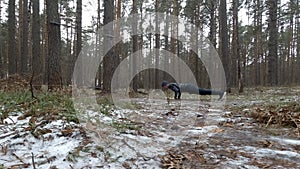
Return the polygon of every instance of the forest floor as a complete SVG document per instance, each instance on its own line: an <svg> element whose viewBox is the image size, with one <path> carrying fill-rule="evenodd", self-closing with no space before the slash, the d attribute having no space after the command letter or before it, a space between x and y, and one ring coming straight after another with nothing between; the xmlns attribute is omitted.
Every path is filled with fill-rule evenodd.
<svg viewBox="0 0 300 169"><path fill-rule="evenodd" d="M228 94L224 109L211 103L209 98L192 99L184 95L180 101L167 101L164 97L152 99L142 97L131 99L136 108L119 109L111 105L110 100L104 99L103 109L97 111L87 110L88 114L98 118L90 123L79 123L72 111L72 102L62 94L40 94L35 96L39 99L33 99L30 92L7 91L7 88L1 89L0 98L1 113L0 120L0 168L49 168L53 169L68 168L72 169L87 168L172 168L247 168L251 169L262 168L300 168L300 87L279 87L277 88L254 88L248 89L242 94ZM101 128L95 128L92 123L102 124ZM24 82L19 82L20 88L27 88L21 86Z"/></svg>

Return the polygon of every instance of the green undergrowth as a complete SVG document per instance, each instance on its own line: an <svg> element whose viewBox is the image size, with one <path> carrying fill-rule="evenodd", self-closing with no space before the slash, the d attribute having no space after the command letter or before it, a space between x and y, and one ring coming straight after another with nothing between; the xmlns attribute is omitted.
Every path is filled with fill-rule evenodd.
<svg viewBox="0 0 300 169"><path fill-rule="evenodd" d="M32 97L30 91L4 92L0 91L0 118L1 122L11 114L9 113L16 113L21 112L22 116L18 119L24 119L27 117L35 117L46 120L50 120L63 119L72 122L79 123L74 109L72 100L70 96L62 94L58 94L54 92L44 93L35 93L35 98Z"/></svg>

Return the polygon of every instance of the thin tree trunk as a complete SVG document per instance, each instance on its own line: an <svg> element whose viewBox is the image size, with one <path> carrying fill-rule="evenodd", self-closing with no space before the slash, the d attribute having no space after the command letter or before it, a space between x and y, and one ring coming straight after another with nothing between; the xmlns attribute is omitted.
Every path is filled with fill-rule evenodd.
<svg viewBox="0 0 300 169"><path fill-rule="evenodd" d="M294 67L296 68L295 72L296 72L295 74L297 75L295 81L296 79L296 83L299 84L300 82L300 75L299 77L300 71L300 65L299 67L300 63L300 8L299 10L300 6L300 0L297 0L296 7L297 11L296 9L296 19L297 17L296 23L296 27L297 27L296 31L297 35L296 40L297 44L296 49L296 57L295 62L294 60L296 66Z"/></svg>
<svg viewBox="0 0 300 169"><path fill-rule="evenodd" d="M233 0L232 3L232 22L232 30L231 55L232 62L231 67L231 79L232 85L233 87L237 87L238 78L236 77L240 76L238 74L238 69L237 71L239 64L238 66L239 61L238 59L239 55L238 50L238 13L237 4L236 0Z"/></svg>
<svg viewBox="0 0 300 169"><path fill-rule="evenodd" d="M96 44L97 42L96 47L98 49L94 49L96 50L96 57L99 58L99 49L100 51L99 47L101 46L101 41L100 36L98 31L99 31L101 24L101 0L98 0L97 3L97 25ZM97 74L95 80L95 85L96 89L101 89L102 78L100 77L102 77L102 73L101 68L102 63L101 62L98 66Z"/></svg>
<svg viewBox="0 0 300 169"><path fill-rule="evenodd" d="M134 35L132 37L133 52L134 58L132 60L132 70L134 74L138 72L136 72L137 66L137 60L136 60L138 48L138 35ZM134 77L132 83L132 88L134 92L137 92L138 87L137 83L138 78L136 77ZM135 0L133 0L133 3L132 14L137 14L137 1ZM138 26L136 21L135 19L133 20L134 22L132 26L133 32L135 34L137 33L137 26Z"/></svg>
<svg viewBox="0 0 300 169"><path fill-rule="evenodd" d="M209 21L209 39L212 44L213 47L216 48L217 48L217 24L216 26L217 20L216 16L217 4L219 2L213 1L209 1L208 7L210 16ZM210 86L210 79L206 78L204 78L208 80L204 81L202 79L203 86L208 87ZM210 51L213 49L208 49L210 50L209 52L213 54L213 51ZM205 68L204 65L202 69L204 69L203 72L205 72ZM207 77L206 75L205 77Z"/></svg>
<svg viewBox="0 0 300 169"><path fill-rule="evenodd" d="M216 18L215 13L216 13L215 9L216 11L216 6L215 1L209 1L209 9L210 13L209 26L210 29L209 34L209 39L212 44L215 49L217 44L216 39Z"/></svg>
<svg viewBox="0 0 300 169"><path fill-rule="evenodd" d="M256 8L254 16L255 19L254 24L255 33L254 37L254 68L255 66L254 75L254 79L252 79L254 83L254 85L261 85L261 73L264 71L261 71L261 64L263 64L258 61L262 59L262 20L262 11L263 5L262 5L260 0L256 0Z"/></svg>
<svg viewBox="0 0 300 169"><path fill-rule="evenodd" d="M195 37L193 38L197 38L195 40L195 47L197 48L194 48L195 52L195 74L197 83L199 83L201 77L199 69L199 60L198 56L199 50L201 50L201 48L199 49L198 47L200 42L201 44L202 40L201 38L199 43L199 30L201 25L200 24L200 4L197 4L195 10L195 23L196 27L195 32Z"/></svg>
<svg viewBox="0 0 300 169"><path fill-rule="evenodd" d="M1 24L2 14L2 12L1 14L2 10L2 0L0 0L0 22Z"/></svg>
<svg viewBox="0 0 300 169"><path fill-rule="evenodd" d="M20 20L21 23L22 21L22 26L19 28L21 28L20 32L21 38L20 37L21 44L20 59L20 72L21 74L25 74L27 73L28 61L28 29L28 0L23 0L22 7L22 14Z"/></svg>
<svg viewBox="0 0 300 169"><path fill-rule="evenodd" d="M163 33L165 34L164 37L164 49L165 51L169 51L170 50L169 47L169 35L168 37L169 33L170 21L169 19L166 19L166 21L164 29L165 32ZM165 59L169 57L165 57L164 62L164 66L165 70L169 71L169 60ZM164 73L164 75L163 79L166 80L167 80L167 76L168 77L166 73ZM166 13L167 17L169 14L169 10L167 10L166 12L167 14Z"/></svg>
<svg viewBox="0 0 300 169"><path fill-rule="evenodd" d="M115 47L115 51L116 59L114 62L115 63L115 67L117 67L121 61L122 53L122 46L121 33L120 26L121 28L120 22L115 22L115 26L114 33L116 38L115 39L115 43L116 43ZM122 0L117 0L116 11L116 19L120 19L121 18L122 8ZM116 70L115 75L116 76L119 76L120 73L119 70ZM116 77L118 78L120 77Z"/></svg>
<svg viewBox="0 0 300 169"><path fill-rule="evenodd" d="M160 83L159 82L160 76L159 78L160 74L158 69L160 62L160 55L159 57L160 53L159 51L160 47L160 34L156 33L155 36L155 69L156 67L155 72L155 88L158 88ZM158 16L159 15L155 15L155 32L158 32L160 28L159 24L160 24ZM159 0L155 0L155 12L158 13L159 11L160 4Z"/></svg>
<svg viewBox="0 0 300 169"><path fill-rule="evenodd" d="M39 89L42 83L42 65L40 49L40 26L39 9L40 11L39 4L40 6L39 0L32 0L33 13L32 20L32 43L33 41L32 50L32 71L34 76L33 79L33 85Z"/></svg>
<svg viewBox="0 0 300 169"><path fill-rule="evenodd" d="M17 73L17 65L16 48L16 38L15 40L16 32L16 26L15 9L15 0L9 0L8 15L8 28L9 26L8 33L8 59L9 63L8 70L9 75L11 75Z"/></svg>
<svg viewBox="0 0 300 169"><path fill-rule="evenodd" d="M173 73L174 71L177 78L178 77L180 81L180 75L179 70L180 72L180 67L178 65L179 62L177 62L179 58L178 53L179 55L178 50L177 42L178 34L178 21L177 19L173 19L171 25L171 45L170 50L171 48L171 53L177 56L176 60L175 58L174 61L175 61L173 66L172 64L173 69ZM179 7L178 0L173 0L173 15L175 16L179 16Z"/></svg>
<svg viewBox="0 0 300 169"><path fill-rule="evenodd" d="M268 47L269 51L268 58L268 84L272 86L278 84L278 46L277 48L278 42L278 35L277 16L277 0L268 0L269 10L269 36Z"/></svg>
<svg viewBox="0 0 300 169"><path fill-rule="evenodd" d="M84 80L83 75L83 66L84 68L82 57L78 57L81 51L82 47L82 0L77 0L76 5L76 25L75 29L76 33L76 38L74 46L74 53L72 65L72 68L74 68L76 61L77 63L77 68L78 68L76 76L76 83L79 87L80 86L84 85L85 81L84 83L83 78Z"/></svg>
<svg viewBox="0 0 300 169"><path fill-rule="evenodd" d="M4 69L4 65L3 58L4 57L3 53L4 47L3 48L4 44L4 39L3 41L2 36L0 36L0 78L2 78L5 73ZM2 20L1 16L2 12L1 14L2 9L1 11L2 7L2 0L0 0L0 24L1 22L1 18ZM0 34L2 32L1 28L0 30Z"/></svg>

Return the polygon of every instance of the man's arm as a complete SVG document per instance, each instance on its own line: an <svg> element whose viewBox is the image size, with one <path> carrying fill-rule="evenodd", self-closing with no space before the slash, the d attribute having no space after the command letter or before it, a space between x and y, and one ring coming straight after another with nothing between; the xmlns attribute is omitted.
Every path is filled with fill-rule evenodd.
<svg viewBox="0 0 300 169"><path fill-rule="evenodd" d="M172 90L172 92L173 90L175 94L174 99L180 99L181 95L181 93L180 89L178 85L174 83L172 83L168 85L168 88Z"/></svg>

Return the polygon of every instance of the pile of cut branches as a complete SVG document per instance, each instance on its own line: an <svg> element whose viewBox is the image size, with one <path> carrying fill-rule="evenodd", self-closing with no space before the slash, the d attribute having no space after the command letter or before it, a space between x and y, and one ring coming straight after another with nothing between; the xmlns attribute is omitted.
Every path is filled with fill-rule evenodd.
<svg viewBox="0 0 300 169"><path fill-rule="evenodd" d="M266 126L267 127L271 125L275 125L284 127L288 127L295 128L298 130L298 134L300 134L300 104L296 102L295 102L284 105L278 105L274 106L274 105L255 107L251 113L251 117L255 119L259 122L265 124Z"/></svg>

